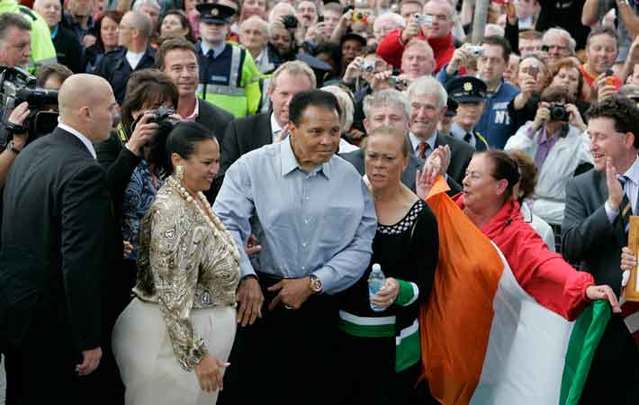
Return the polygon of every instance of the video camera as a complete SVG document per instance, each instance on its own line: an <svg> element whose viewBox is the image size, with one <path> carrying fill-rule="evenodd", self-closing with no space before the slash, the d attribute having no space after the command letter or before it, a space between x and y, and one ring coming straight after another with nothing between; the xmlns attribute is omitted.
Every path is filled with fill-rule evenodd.
<svg viewBox="0 0 639 405"><path fill-rule="evenodd" d="M36 87L36 77L19 67L9 67L0 65L0 101L4 109L2 117L2 125L7 127L9 116L15 107L25 101L28 103L30 112L23 125L25 132L29 132L29 142L49 133L58 125L58 112L56 111L58 92ZM13 135L12 131L6 131L0 138L0 145L6 145Z"/></svg>

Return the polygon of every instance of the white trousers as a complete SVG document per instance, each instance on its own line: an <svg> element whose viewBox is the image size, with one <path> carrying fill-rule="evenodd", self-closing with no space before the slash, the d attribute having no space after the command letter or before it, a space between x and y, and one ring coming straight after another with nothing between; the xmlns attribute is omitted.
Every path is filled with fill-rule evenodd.
<svg viewBox="0 0 639 405"><path fill-rule="evenodd" d="M147 303L135 298L127 307L119 317L113 331L113 350L126 391L125 398L126 405L206 405L213 405L217 402L218 391L207 393L200 389L195 371L188 372L181 368L175 356L164 320L159 305ZM234 340L236 328L236 309L228 306L191 310L191 317L194 333L203 339L209 353L222 361L227 361Z"/></svg>

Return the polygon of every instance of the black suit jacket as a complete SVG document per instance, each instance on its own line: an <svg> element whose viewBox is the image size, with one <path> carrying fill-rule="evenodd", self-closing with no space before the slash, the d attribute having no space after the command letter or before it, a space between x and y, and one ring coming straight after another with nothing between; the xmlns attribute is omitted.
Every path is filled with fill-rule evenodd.
<svg viewBox="0 0 639 405"><path fill-rule="evenodd" d="M72 341L67 343L78 352L97 347L103 344L103 307L106 270L114 255L112 237L114 232L110 200L103 170L80 140L69 133L58 128L54 132L33 142L15 160L5 185L2 233L2 246L0 252L0 313L4 313L4 326L11 340L18 343L32 322L39 322L35 314L57 324L59 328L51 331L52 336L69 336ZM69 350L63 347L55 347L51 350Z"/></svg>
<svg viewBox="0 0 639 405"><path fill-rule="evenodd" d="M621 286L620 256L622 247L627 245L623 222L619 214L613 223L609 221L604 206L608 196L605 173L593 169L575 177L568 182L566 189L566 200L562 230L562 244L563 254L570 262L581 262L582 269L594 275L596 284L609 284L619 297ZM621 316L613 314L594 357L589 376L586 382L582 396L582 404L612 403L617 404L635 404L639 393L639 352ZM614 368L616 373L609 373Z"/></svg>
<svg viewBox="0 0 639 405"><path fill-rule="evenodd" d="M244 154L261 147L273 143L272 130L270 120L271 113L262 113L252 116L246 117L232 121L228 126L222 143L220 173L222 176L232 164Z"/></svg>
<svg viewBox="0 0 639 405"><path fill-rule="evenodd" d="M222 145L226 129L228 125L234 118L232 114L204 100L198 98L199 108L199 113L195 120L197 122L212 130L217 139L219 144Z"/></svg>
<svg viewBox="0 0 639 405"><path fill-rule="evenodd" d="M155 49L148 47L138 65L132 70L126 58L127 48L119 47L112 51L106 53L99 63L94 73L104 78L111 84L117 102L121 105L125 97L126 87L129 77L133 72L147 68L151 68L155 66Z"/></svg>
<svg viewBox="0 0 639 405"><path fill-rule="evenodd" d="M220 156L220 170L209 191L205 193L208 200L213 203L220 189L223 182L226 170L240 157L244 154L268 144L272 143L272 131L270 121L271 112L267 113L262 113L233 120L227 125L225 133L220 142L221 147Z"/></svg>
<svg viewBox="0 0 639 405"><path fill-rule="evenodd" d="M83 51L82 45L78 40L75 34L70 30L59 24L57 34L53 39L53 43L56 50L58 63L62 64L66 66L75 73L83 73L82 69L83 63L82 59Z"/></svg>
<svg viewBox="0 0 639 405"><path fill-rule="evenodd" d="M438 133L435 143L435 147L449 145L451 152L451 161L447 171L448 177L448 184L450 188L449 195L455 195L461 191L461 184L467 167L475 150L471 146L448 135ZM421 170L423 163L414 154L410 154L407 167L402 174L402 183L414 191L416 187L416 175L418 170ZM358 150L341 155L340 156L351 163L358 171L362 176L365 172L364 161L364 155L362 150Z"/></svg>

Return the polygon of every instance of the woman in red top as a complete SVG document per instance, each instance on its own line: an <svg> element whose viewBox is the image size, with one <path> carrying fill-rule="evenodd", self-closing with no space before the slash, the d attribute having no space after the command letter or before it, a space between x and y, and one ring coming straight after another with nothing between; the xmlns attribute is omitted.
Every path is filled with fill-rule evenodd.
<svg viewBox="0 0 639 405"><path fill-rule="evenodd" d="M522 217L519 204L513 197L513 188L520 176L517 163L502 150L490 150L485 152L475 154L468 167L463 182L463 192L454 198L456 203L476 226L499 247L509 264L514 275L521 287L541 304L569 320L575 319L583 308L590 300L605 299L609 301L615 313L621 311L619 304L611 288L607 285L595 286L593 277L589 273L577 271L564 261L561 256L548 250L544 242ZM425 170L418 180L417 191L420 198L424 199L429 189L429 172ZM438 150L428 164L436 162L443 150ZM448 160L442 156L441 161Z"/></svg>

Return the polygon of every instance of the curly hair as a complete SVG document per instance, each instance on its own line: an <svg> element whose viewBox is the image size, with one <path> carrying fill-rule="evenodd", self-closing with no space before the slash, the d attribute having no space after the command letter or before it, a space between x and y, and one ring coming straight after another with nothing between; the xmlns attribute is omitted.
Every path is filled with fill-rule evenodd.
<svg viewBox="0 0 639 405"><path fill-rule="evenodd" d="M608 118L613 120L616 132L625 133L631 132L634 136L634 147L639 149L639 121L635 118L639 116L639 109L635 102L626 97L615 95L600 102L593 104L586 113L586 117L590 120L597 118Z"/></svg>
<svg viewBox="0 0 639 405"><path fill-rule="evenodd" d="M584 84L584 80L583 75L579 69L579 66L575 60L571 57L567 57L559 60L550 66L550 73L545 87L550 86L555 76L557 76L561 69L576 69L578 73L578 79L577 96L581 95L583 91Z"/></svg>

